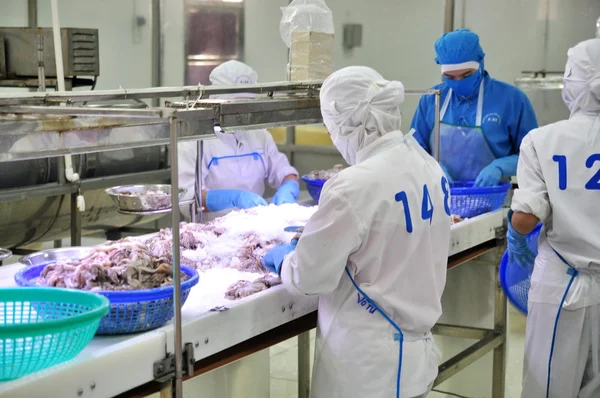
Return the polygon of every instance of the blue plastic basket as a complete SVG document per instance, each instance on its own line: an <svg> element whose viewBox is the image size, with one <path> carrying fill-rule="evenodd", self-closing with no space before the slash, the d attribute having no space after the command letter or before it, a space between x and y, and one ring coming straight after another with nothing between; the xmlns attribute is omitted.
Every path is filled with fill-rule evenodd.
<svg viewBox="0 0 600 398"><path fill-rule="evenodd" d="M522 313L527 314L528 293L530 288L530 282L531 274L535 264L528 264L520 265L509 261L509 256L506 250L501 260L499 272L499 277L502 288L509 301ZM536 256L538 252L538 240L542 226L541 222L527 237L527 244Z"/></svg>
<svg viewBox="0 0 600 398"><path fill-rule="evenodd" d="M96 334L101 335L111 335L135 333L154 329L164 325L174 316L173 295L173 285L154 289L127 291L103 291L95 292L109 299L110 303L110 312L102 318ZM41 264L21 269L14 278L19 286L29 287L37 286L31 281L39 276L47 264ZM189 279L181 283L182 296L181 301L181 307L185 303L192 287L198 283L199 277L195 269L181 264L181 271L187 275Z"/></svg>
<svg viewBox="0 0 600 398"><path fill-rule="evenodd" d="M474 181L457 181L451 185L451 201L450 206L452 215L458 215L463 218L472 218L485 213L494 211L501 207L512 185L509 183L502 183L499 185L491 187L473 187Z"/></svg>
<svg viewBox="0 0 600 398"><path fill-rule="evenodd" d="M302 181L305 182L308 191L313 200L318 203L320 197L321 191L326 181L324 180L318 180L310 179L305 175L301 177Z"/></svg>

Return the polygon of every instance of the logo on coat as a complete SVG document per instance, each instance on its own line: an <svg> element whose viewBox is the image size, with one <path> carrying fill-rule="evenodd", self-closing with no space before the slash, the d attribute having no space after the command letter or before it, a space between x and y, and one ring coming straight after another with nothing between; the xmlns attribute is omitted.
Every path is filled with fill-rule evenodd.
<svg viewBox="0 0 600 398"><path fill-rule="evenodd" d="M502 120L501 116L497 113L489 113L491 114L487 114L483 119L483 123L493 123L499 125L501 124Z"/></svg>

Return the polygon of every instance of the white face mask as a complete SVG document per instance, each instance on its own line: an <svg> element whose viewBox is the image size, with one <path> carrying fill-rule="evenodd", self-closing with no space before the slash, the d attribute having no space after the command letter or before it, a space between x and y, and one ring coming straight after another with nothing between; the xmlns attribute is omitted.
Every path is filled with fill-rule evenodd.
<svg viewBox="0 0 600 398"><path fill-rule="evenodd" d="M563 82L562 97L569 110L572 112L575 107L577 103L578 98L584 93L585 89L586 82L582 80L571 77L572 73L572 69L567 62L565 73L563 78Z"/></svg>

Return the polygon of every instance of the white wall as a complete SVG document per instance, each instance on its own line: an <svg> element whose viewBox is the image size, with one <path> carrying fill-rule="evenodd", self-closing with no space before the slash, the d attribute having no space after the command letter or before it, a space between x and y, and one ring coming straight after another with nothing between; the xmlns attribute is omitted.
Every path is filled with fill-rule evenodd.
<svg viewBox="0 0 600 398"><path fill-rule="evenodd" d="M151 83L151 5L150 0L105 0L101 1L81 0L59 0L60 25L64 27L99 29L100 67L100 75L96 89L129 88L149 87ZM50 7L50 1L38 1L38 25L48 27L52 26ZM147 23L140 28L134 26L134 14L146 18Z"/></svg>

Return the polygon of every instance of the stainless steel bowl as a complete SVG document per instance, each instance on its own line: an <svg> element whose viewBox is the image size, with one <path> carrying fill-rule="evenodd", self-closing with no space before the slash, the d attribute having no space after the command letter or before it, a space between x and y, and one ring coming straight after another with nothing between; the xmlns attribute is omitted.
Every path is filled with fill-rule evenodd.
<svg viewBox="0 0 600 398"><path fill-rule="evenodd" d="M0 248L0 262L9 258L12 257L12 251L11 251L7 249Z"/></svg>
<svg viewBox="0 0 600 398"><path fill-rule="evenodd" d="M117 207L121 210L129 212L141 212L161 210L171 208L171 186L167 184L158 184L154 185L142 185L120 186L110 188L105 191L110 196ZM167 200L163 197L146 193L150 191L163 192L169 195ZM179 188L179 200L182 196L187 191L185 188Z"/></svg>
<svg viewBox="0 0 600 398"><path fill-rule="evenodd" d="M52 263L59 261L72 260L80 259L86 256L94 248L90 247L70 247L66 248L49 249L37 252L20 258L19 262L27 266L40 265Z"/></svg>

